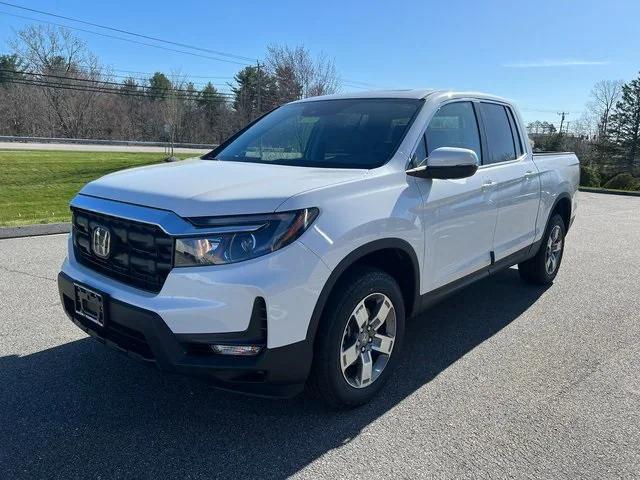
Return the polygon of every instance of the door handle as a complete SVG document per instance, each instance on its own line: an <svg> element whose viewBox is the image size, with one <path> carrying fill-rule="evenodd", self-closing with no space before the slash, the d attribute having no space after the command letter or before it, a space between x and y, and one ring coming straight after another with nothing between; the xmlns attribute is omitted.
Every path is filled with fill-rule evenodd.
<svg viewBox="0 0 640 480"><path fill-rule="evenodd" d="M487 180L489 181L485 181L482 185L482 189L483 191L487 191L493 188L497 185L497 183L491 180Z"/></svg>
<svg viewBox="0 0 640 480"><path fill-rule="evenodd" d="M535 174L535 172L530 170L525 172L524 177L525 179L529 180L533 178Z"/></svg>

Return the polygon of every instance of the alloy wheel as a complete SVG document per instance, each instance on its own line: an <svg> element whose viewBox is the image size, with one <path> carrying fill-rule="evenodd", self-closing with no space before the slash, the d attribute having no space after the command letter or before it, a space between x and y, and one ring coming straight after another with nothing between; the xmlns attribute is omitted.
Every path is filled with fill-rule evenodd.
<svg viewBox="0 0 640 480"><path fill-rule="evenodd" d="M359 302L351 314L343 333L340 355L340 363L343 375L348 384L355 388L365 388L377 380L389 361L394 346L396 333L396 311L389 297L381 293L372 293Z"/></svg>
<svg viewBox="0 0 640 480"><path fill-rule="evenodd" d="M559 265L562 252L563 242L561 228L559 225L555 225L548 236L546 253L545 258L545 268L548 275L552 275L557 269Z"/></svg>

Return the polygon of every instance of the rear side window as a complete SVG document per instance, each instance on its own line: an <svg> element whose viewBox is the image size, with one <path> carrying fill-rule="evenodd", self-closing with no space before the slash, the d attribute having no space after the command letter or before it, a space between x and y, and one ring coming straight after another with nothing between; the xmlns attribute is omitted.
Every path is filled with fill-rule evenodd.
<svg viewBox="0 0 640 480"><path fill-rule="evenodd" d="M505 107L508 114L509 119L512 132L514 139L516 154L519 157L524 153L519 133L513 112L510 107Z"/></svg>
<svg viewBox="0 0 640 480"><path fill-rule="evenodd" d="M488 103L481 103L480 107L485 128L487 140L488 158L485 163L490 164L517 159L515 142L509 117L504 106L498 104Z"/></svg>
<svg viewBox="0 0 640 480"><path fill-rule="evenodd" d="M453 147L464 148L472 150L476 153L480 163L482 160L482 156L479 131L476 116L472 102L456 102L444 105L438 110L428 125L426 132L426 141L428 155L434 150L441 147Z"/></svg>

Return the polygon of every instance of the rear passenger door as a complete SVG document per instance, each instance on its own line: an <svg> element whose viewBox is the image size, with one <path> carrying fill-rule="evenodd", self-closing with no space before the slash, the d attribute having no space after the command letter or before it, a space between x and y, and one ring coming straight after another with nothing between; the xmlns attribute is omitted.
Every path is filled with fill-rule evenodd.
<svg viewBox="0 0 640 480"><path fill-rule="evenodd" d="M493 244L494 257L496 261L531 245L535 235L535 227L539 204L540 192L540 182L537 169L530 154L525 150L524 137L519 130L514 114L509 106L499 103L482 101L478 104L487 146L487 155L480 170L486 175L489 181L495 183L497 191L496 198L498 214Z"/></svg>

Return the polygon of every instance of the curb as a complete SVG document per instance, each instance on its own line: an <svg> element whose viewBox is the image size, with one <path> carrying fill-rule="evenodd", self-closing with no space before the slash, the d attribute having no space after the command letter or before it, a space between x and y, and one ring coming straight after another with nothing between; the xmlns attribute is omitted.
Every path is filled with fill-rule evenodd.
<svg viewBox="0 0 640 480"><path fill-rule="evenodd" d="M607 194L625 196L633 196L640 197L640 191L633 191L615 190L605 189L599 188L579 187L579 191L583 192L603 194Z"/></svg>
<svg viewBox="0 0 640 480"><path fill-rule="evenodd" d="M41 224L12 227L0 227L0 239L5 239L36 236L60 234L67 233L70 231L70 223L54 223L52 224Z"/></svg>

